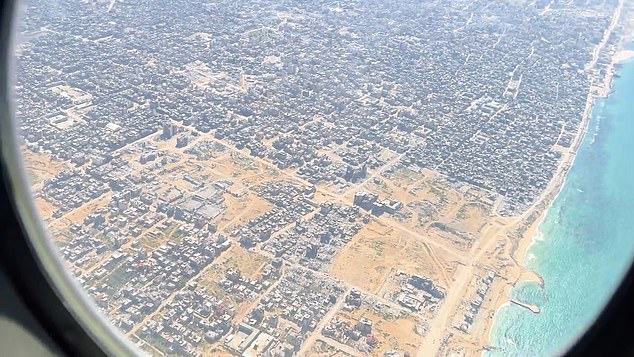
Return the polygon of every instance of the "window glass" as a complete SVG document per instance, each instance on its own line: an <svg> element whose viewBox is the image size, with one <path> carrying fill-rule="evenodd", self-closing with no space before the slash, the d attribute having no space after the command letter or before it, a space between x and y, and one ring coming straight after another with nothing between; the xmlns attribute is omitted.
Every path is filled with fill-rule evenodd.
<svg viewBox="0 0 634 357"><path fill-rule="evenodd" d="M565 348L597 316L632 258L633 171L628 156L633 150L634 47L630 47L632 5L622 0L450 1L446 0L260 1L34 0L24 5L17 30L15 104L22 150L36 206L69 269L116 328L150 355L355 356L551 355Z"/></svg>

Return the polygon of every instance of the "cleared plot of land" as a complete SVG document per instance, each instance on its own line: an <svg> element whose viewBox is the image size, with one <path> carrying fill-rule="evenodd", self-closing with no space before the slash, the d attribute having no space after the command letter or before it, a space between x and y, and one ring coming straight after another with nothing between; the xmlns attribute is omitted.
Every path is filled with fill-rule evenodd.
<svg viewBox="0 0 634 357"><path fill-rule="evenodd" d="M398 317L390 315L386 315L380 314L371 309L365 308L361 308L350 312L342 312L337 316L354 324L362 317L369 319L373 323L371 335L377 339L378 343L376 347L371 351L370 355L375 356L384 356L385 352L393 350L414 355L415 352L422 339L421 333L423 329L421 324L416 318L409 316Z"/></svg>
<svg viewBox="0 0 634 357"><path fill-rule="evenodd" d="M229 230L233 227L243 224L252 219L270 210L274 207L271 203L254 194L249 192L239 199L230 195L225 195L225 202L227 205L227 209L219 218L217 222L219 230Z"/></svg>
<svg viewBox="0 0 634 357"><path fill-rule="evenodd" d="M333 200L333 196L330 195L326 193L323 192L325 191L317 191L313 199L315 202L320 203L328 202ZM348 202L352 202L351 200Z"/></svg>
<svg viewBox="0 0 634 357"><path fill-rule="evenodd" d="M363 228L353 239L335 258L329 272L335 277L350 283L372 293L378 293L388 276L393 272L400 270L429 277L437 281L443 276L439 272L440 267L434 261L421 239L395 228L383 226L379 223L372 221Z"/></svg>
<svg viewBox="0 0 634 357"><path fill-rule="evenodd" d="M97 198L86 203L64 215L63 218L72 224L73 223L81 223L88 215L92 213L96 210L101 208L106 210L110 201L112 197L112 191L104 194Z"/></svg>
<svg viewBox="0 0 634 357"><path fill-rule="evenodd" d="M22 154L24 162L24 166L27 174L31 181L31 185L36 185L47 179L51 178L55 176L66 168L66 163L57 160L53 160L49 155L42 153L35 153L25 148L22 149Z"/></svg>
<svg viewBox="0 0 634 357"><path fill-rule="evenodd" d="M381 197L399 200L404 206L393 215L383 215L382 220L389 222L394 222L404 230L413 232L428 239L432 243L446 247L449 251L461 254L469 250L482 233L483 228L491 219L490 213L492 205L481 191L465 188L457 189L440 180L431 173L422 173L418 181L408 173L413 171L401 169L392 174L390 179L376 177L363 185L362 189L371 192L375 192Z"/></svg>
<svg viewBox="0 0 634 357"><path fill-rule="evenodd" d="M479 233L484 225L489 219L489 210L485 205L478 203L469 203L462 206L455 215L453 226L457 229L468 233L477 234Z"/></svg>
<svg viewBox="0 0 634 357"><path fill-rule="evenodd" d="M429 236L439 242L448 243L459 250L466 251L472 247L477 237L478 236L458 229L451 224L447 224L439 222L433 222L429 231Z"/></svg>
<svg viewBox="0 0 634 357"><path fill-rule="evenodd" d="M387 218L396 220L413 230L423 233L428 224L437 220L445 220L449 221L454 218L455 213L463 204L463 195L434 176L430 173L422 174L415 178L407 176L401 177L395 173L391 178L376 177L363 184L362 190L376 193L381 197L399 201L404 205L395 215ZM402 173L413 172L408 170L400 170L396 173Z"/></svg>

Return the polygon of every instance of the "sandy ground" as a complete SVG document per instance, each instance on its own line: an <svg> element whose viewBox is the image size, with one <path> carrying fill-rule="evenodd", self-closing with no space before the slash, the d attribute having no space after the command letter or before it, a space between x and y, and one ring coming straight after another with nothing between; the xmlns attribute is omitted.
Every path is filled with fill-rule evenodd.
<svg viewBox="0 0 634 357"><path fill-rule="evenodd" d="M410 273L429 277L437 281L443 279L439 271L447 271L449 263L443 259L440 266L436 262L431 255L421 240L397 228L384 226L374 221L366 225L340 253L334 259L330 269L330 274L334 277L341 279L374 294L378 293L386 282L389 276L400 270Z"/></svg>
<svg viewBox="0 0 634 357"><path fill-rule="evenodd" d="M254 218L270 210L274 207L271 203L252 193L248 193L245 197L239 198L232 197L231 195L225 195L225 201L227 205L227 209L217 220L218 230L230 231L234 227L241 225Z"/></svg>
<svg viewBox="0 0 634 357"><path fill-rule="evenodd" d="M31 185L36 186L46 179L53 177L63 170L67 168L67 166L64 162L52 159L49 155L42 153L36 153L24 147L23 146L22 152L24 163L24 167L28 176L31 180Z"/></svg>
<svg viewBox="0 0 634 357"><path fill-rule="evenodd" d="M386 351L395 350L407 353L411 355L416 351L418 345L421 341L421 337L417 331L417 326L421 323L412 317L386 317L377 313L372 310L364 307L350 312L342 312L336 316L342 320L346 321L353 325L363 316L373 322L372 330L371 334L378 339L378 346L368 354L372 356L383 356Z"/></svg>
<svg viewBox="0 0 634 357"><path fill-rule="evenodd" d="M616 52L616 53L613 57L613 62L616 63L621 63L625 62L634 58L634 50L623 50Z"/></svg>
<svg viewBox="0 0 634 357"><path fill-rule="evenodd" d="M460 208L455 217L453 226L461 231L477 235L482 230L483 226L488 220L489 210L484 205L472 203L467 203Z"/></svg>
<svg viewBox="0 0 634 357"><path fill-rule="evenodd" d="M40 197L36 197L34 200L35 206L37 209L38 213L43 221L47 222L51 220L52 215L56 208L56 206L48 201Z"/></svg>

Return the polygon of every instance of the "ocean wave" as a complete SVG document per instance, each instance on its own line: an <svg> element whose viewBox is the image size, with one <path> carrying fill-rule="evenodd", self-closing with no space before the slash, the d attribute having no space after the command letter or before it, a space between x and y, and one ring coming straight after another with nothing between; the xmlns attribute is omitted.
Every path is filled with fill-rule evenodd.
<svg viewBox="0 0 634 357"><path fill-rule="evenodd" d="M546 240L546 236L542 231L538 232L534 238L535 241L544 241ZM556 220L554 223L558 223Z"/></svg>

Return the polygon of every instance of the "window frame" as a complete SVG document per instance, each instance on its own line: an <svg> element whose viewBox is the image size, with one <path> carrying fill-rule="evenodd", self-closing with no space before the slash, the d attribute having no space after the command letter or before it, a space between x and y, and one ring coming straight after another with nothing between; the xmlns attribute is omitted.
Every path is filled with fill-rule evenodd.
<svg viewBox="0 0 634 357"><path fill-rule="evenodd" d="M134 356L142 354L97 308L65 266L37 213L28 185L18 145L11 103L12 94L13 54L14 28L16 0L4 0L0 5L0 115L0 142L1 146L0 167L0 245L0 268L9 278L24 303L39 323L65 354L76 356ZM579 338L564 355L569 356L604 355L617 356L634 355L634 340L631 336L634 319L634 270L632 266L595 322Z"/></svg>
<svg viewBox="0 0 634 357"><path fill-rule="evenodd" d="M141 355L140 351L99 311L65 265L37 212L34 204L21 158L12 108L14 65L13 47L16 16L16 0L4 0L0 5L0 97L0 138L1 150L0 167L2 178L0 190L0 267L7 275L11 283L31 313L65 354L80 356L132 356Z"/></svg>

